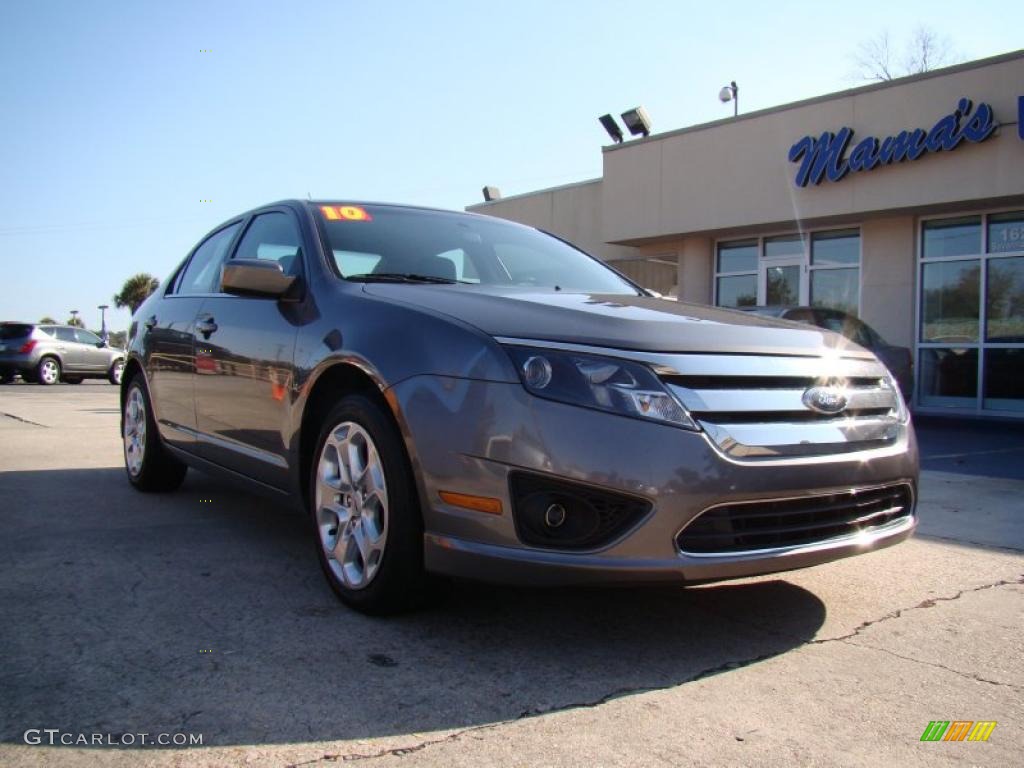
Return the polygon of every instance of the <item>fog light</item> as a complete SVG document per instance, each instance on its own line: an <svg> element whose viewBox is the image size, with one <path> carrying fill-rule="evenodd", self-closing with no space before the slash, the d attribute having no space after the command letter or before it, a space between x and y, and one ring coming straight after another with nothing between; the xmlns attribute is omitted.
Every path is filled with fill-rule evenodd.
<svg viewBox="0 0 1024 768"><path fill-rule="evenodd" d="M544 521L546 526L550 528L558 528L564 523L567 515L565 507L560 504L551 504L545 511Z"/></svg>
<svg viewBox="0 0 1024 768"><path fill-rule="evenodd" d="M552 368L550 363L545 357L539 356L531 356L523 362L523 374L525 382L528 386L537 389L544 389L551 382L552 376Z"/></svg>

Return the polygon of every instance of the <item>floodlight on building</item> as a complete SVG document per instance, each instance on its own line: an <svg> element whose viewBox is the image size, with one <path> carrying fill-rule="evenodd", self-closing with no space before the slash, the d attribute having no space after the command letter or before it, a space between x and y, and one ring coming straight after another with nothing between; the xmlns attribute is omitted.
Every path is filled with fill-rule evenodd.
<svg viewBox="0 0 1024 768"><path fill-rule="evenodd" d="M624 139L622 131L613 117L609 114L606 114L599 117L599 120L613 141L617 143L622 143Z"/></svg>
<svg viewBox="0 0 1024 768"><path fill-rule="evenodd" d="M636 136L641 135L645 137L649 136L650 132L650 121L643 107L638 106L621 114L622 119L632 135Z"/></svg>
<svg viewBox="0 0 1024 768"><path fill-rule="evenodd" d="M483 196L485 201L488 202L499 200L503 197L498 187L492 186L484 186L482 190Z"/></svg>
<svg viewBox="0 0 1024 768"><path fill-rule="evenodd" d="M736 81L731 81L729 85L722 87L719 93L719 98L722 103L734 102L734 116L738 115L738 87Z"/></svg>

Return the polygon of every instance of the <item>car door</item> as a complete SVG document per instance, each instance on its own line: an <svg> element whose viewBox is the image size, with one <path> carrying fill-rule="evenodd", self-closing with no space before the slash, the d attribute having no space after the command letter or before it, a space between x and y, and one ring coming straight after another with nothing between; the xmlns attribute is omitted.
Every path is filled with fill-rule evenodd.
<svg viewBox="0 0 1024 768"><path fill-rule="evenodd" d="M241 221L236 221L210 235L195 248L166 291L162 298L145 317L140 318L146 371L155 415L163 438L177 448L195 451L196 433L196 419L194 395L195 357L195 320L204 300L218 288L221 265L241 227Z"/></svg>
<svg viewBox="0 0 1024 768"><path fill-rule="evenodd" d="M293 364L294 347L298 329L297 302L220 293L204 300L197 321L195 396L201 455L216 463L282 489L288 484L285 434L294 377ZM285 274L303 276L303 241L297 219L289 209L270 209L251 218L231 258L272 260L280 264Z"/></svg>
<svg viewBox="0 0 1024 768"><path fill-rule="evenodd" d="M56 326L53 333L56 339L56 350L60 356L62 371L69 373L82 371L86 365L84 352L76 337L74 328L67 326Z"/></svg>
<svg viewBox="0 0 1024 768"><path fill-rule="evenodd" d="M82 370L88 372L101 372L106 370L109 357L106 347L99 336L85 329L75 328L74 333L82 360Z"/></svg>

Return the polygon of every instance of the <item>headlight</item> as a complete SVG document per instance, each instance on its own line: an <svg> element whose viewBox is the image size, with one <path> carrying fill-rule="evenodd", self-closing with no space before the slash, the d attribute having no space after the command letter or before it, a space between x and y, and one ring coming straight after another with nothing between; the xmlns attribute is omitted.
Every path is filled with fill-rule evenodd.
<svg viewBox="0 0 1024 768"><path fill-rule="evenodd" d="M531 394L564 403L606 411L626 416L670 424L695 431L697 426L683 407L666 389L654 373L642 364L616 359L565 351L515 346L506 346L524 385Z"/></svg>
<svg viewBox="0 0 1024 768"><path fill-rule="evenodd" d="M883 380L884 385L893 391L896 401L896 405L894 409L894 414L899 422L906 423L910 415L897 380L891 372L887 371L886 376Z"/></svg>

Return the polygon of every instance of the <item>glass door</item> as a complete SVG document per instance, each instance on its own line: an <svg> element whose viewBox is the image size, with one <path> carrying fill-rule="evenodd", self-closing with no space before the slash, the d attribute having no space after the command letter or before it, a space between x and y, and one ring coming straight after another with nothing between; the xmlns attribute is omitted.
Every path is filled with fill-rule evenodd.
<svg viewBox="0 0 1024 768"><path fill-rule="evenodd" d="M795 306L807 304L807 283L804 257L800 256L781 259L762 259L759 269L758 304L765 306Z"/></svg>

